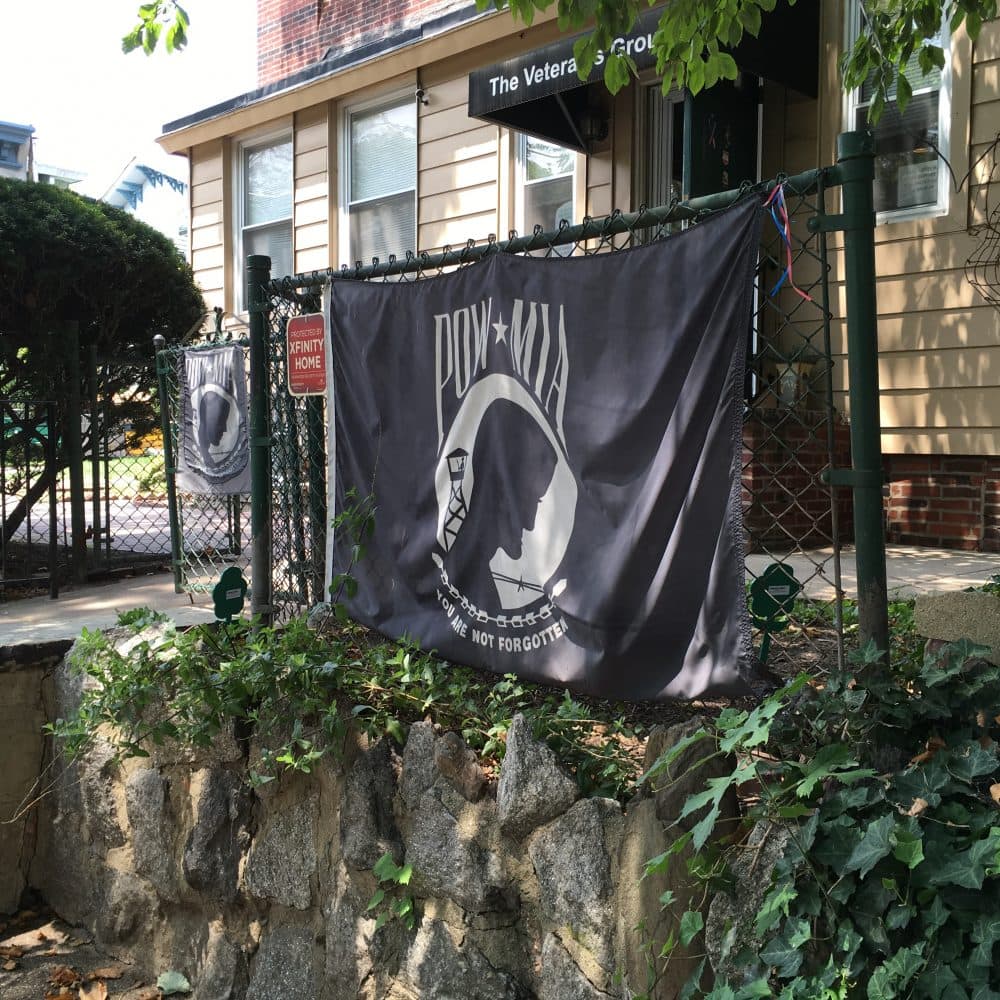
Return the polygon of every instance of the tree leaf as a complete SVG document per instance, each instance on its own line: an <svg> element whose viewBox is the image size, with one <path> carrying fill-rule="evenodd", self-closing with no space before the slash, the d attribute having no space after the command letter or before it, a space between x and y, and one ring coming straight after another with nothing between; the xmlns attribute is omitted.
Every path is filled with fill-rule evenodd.
<svg viewBox="0 0 1000 1000"><path fill-rule="evenodd" d="M852 852L845 867L845 872L858 871L861 878L865 877L879 861L890 853L893 847L890 837L896 821L890 813L869 824L861 840Z"/></svg>
<svg viewBox="0 0 1000 1000"><path fill-rule="evenodd" d="M679 941L682 946L687 947L691 942L702 930L704 926L703 915L698 911L689 911L684 912L680 922L679 935Z"/></svg>

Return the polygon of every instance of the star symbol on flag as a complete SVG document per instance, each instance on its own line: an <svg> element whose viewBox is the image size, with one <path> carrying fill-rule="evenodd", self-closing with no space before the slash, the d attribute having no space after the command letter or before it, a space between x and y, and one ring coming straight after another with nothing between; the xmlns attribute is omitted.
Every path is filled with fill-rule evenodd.
<svg viewBox="0 0 1000 1000"><path fill-rule="evenodd" d="M505 337L508 327L503 321L502 317L492 325L496 332L496 342L497 344L505 342Z"/></svg>

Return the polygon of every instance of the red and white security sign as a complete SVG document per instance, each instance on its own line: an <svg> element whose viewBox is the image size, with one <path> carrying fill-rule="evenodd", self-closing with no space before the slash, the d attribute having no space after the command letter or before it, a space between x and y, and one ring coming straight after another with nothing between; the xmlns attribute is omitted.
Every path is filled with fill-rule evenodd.
<svg viewBox="0 0 1000 1000"><path fill-rule="evenodd" d="M326 353L325 320L323 314L308 314L290 318L287 324L286 340L287 356L288 390L291 395L300 396L324 394L326 390Z"/></svg>

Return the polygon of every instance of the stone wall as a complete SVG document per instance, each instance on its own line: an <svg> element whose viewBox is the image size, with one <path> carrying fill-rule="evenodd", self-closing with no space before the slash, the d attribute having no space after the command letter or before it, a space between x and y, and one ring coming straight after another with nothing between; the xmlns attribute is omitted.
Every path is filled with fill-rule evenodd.
<svg viewBox="0 0 1000 1000"><path fill-rule="evenodd" d="M412 726L404 748L352 738L339 757L329 755L311 775L292 775L252 789L246 777L256 749L226 737L198 755L171 747L154 748L152 756L117 764L108 745L100 740L84 761L63 768L43 805L30 880L62 917L90 929L100 946L152 977L170 968L185 973L197 998L423 1000L594 1000L629 996L646 988L645 962L635 928L642 920L656 934L662 922L658 899L665 886L641 879L644 861L667 848L667 825L689 788L637 797L624 808L615 800L580 798L574 782L520 716L514 720L498 780L490 781L461 739L424 722ZM386 851L414 868L412 885L419 921L412 931L395 919L378 928L368 905L377 885L371 868ZM80 680L62 666L55 671L50 712L64 717L80 694ZM694 964L681 959L653 995L674 998ZM651 740L650 754L684 735L680 727ZM704 951L697 938L690 953Z"/></svg>
<svg viewBox="0 0 1000 1000"><path fill-rule="evenodd" d="M28 868L34 851L36 813L27 807L39 790L45 750L42 728L47 720L44 704L43 689L46 679L65 653L69 643L51 643L40 646L0 647L0 825L0 914L12 912L16 908L27 883Z"/></svg>

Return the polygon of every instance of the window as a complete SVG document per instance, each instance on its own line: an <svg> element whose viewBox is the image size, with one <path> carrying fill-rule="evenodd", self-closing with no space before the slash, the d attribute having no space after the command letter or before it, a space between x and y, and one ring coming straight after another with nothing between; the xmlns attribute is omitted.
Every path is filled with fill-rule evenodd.
<svg viewBox="0 0 1000 1000"><path fill-rule="evenodd" d="M242 143L240 147L238 183L239 201L239 230L237 267L240 309L245 309L247 302L245 267L247 255L265 255L271 257L271 275L277 277L293 273L292 234L293 163L291 139L284 137Z"/></svg>
<svg viewBox="0 0 1000 1000"><path fill-rule="evenodd" d="M570 224L574 223L576 151L526 135L520 134L518 145L516 227L522 234L530 234L537 224L544 232L557 231L562 220ZM567 253L572 249L567 246L559 251Z"/></svg>
<svg viewBox="0 0 1000 1000"><path fill-rule="evenodd" d="M18 161L19 147L17 143L6 141L0 141L0 163L8 165L18 165Z"/></svg>
<svg viewBox="0 0 1000 1000"><path fill-rule="evenodd" d="M415 250L417 147L416 107L411 93L393 103L349 109L345 118L345 143L347 162L341 246L343 258L350 262L361 261L368 265L374 257L385 262L391 253L401 258L408 250Z"/></svg>
<svg viewBox="0 0 1000 1000"><path fill-rule="evenodd" d="M949 191L946 158L948 154L948 107L950 74L948 68L948 38L943 29L936 40L946 52L945 72L935 68L926 75L921 72L916 54L902 70L914 93L903 113L897 106L894 88L878 123L873 127L876 151L874 201L879 221L899 221L947 212ZM868 109L874 90L869 81L849 95L849 128L860 130L869 128ZM860 29L860 4L855 0L852 6L852 39Z"/></svg>

